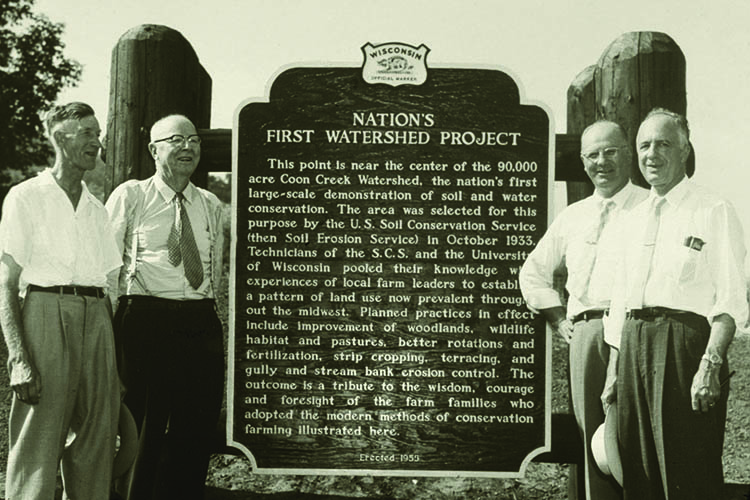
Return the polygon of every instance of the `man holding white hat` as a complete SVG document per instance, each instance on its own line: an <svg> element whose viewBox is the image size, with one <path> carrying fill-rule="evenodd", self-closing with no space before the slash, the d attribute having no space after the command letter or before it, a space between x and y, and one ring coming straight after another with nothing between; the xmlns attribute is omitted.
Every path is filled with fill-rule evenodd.
<svg viewBox="0 0 750 500"><path fill-rule="evenodd" d="M690 151L688 126L685 117L663 109L651 110L638 130L636 145L641 172L652 188L648 199L631 212L622 232L624 251L616 281L606 333L607 342L613 346L606 393L601 396L607 403L617 397L620 451L623 467L623 487L625 500L722 498L723 481L722 456L728 393L726 355L737 325L743 323L748 314L744 268L745 251L741 226L732 205L692 183L686 176L686 162Z"/></svg>
<svg viewBox="0 0 750 500"><path fill-rule="evenodd" d="M585 170L596 188L593 195L569 206L557 217L524 264L519 275L519 282L524 299L532 310L541 312L550 324L570 345L570 374L571 398L576 419L586 451L584 458L586 498L590 500L616 500L621 498L620 489L614 480L601 472L595 464L590 449L591 438L605 416L599 399L604 386L609 350L603 339L603 321L612 291L616 257L619 253L617 219L647 197L647 191L630 183L631 150L625 131L618 124L608 121L599 121L586 128L581 137L581 156ZM568 279L566 285L569 296L566 311L553 284L553 273L562 266L567 267Z"/></svg>

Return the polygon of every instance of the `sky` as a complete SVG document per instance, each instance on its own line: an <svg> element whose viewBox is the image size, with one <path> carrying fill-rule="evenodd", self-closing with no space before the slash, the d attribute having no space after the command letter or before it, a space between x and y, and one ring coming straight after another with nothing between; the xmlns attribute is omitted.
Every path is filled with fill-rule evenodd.
<svg viewBox="0 0 750 500"><path fill-rule="evenodd" d="M361 65L361 45L396 41L429 47L428 64L500 69L514 75L526 102L542 102L551 110L557 133L565 133L567 88L579 72L596 62L608 45L623 33L633 31L660 31L672 36L687 58L687 111L697 162L695 180L733 202L745 227L745 242L750 249L750 196L746 195L748 182L746 140L750 132L750 32L750 4L747 0L679 1L630 0L626 1L585 0L561 2L545 0L432 0L364 1L342 0L219 0L192 2L169 0L36 0L36 10L65 25L66 54L83 64L83 74L79 87L62 92L60 101L81 100L91 103L105 124L109 93L111 52L122 33L141 24L162 24L177 30L190 42L213 81L212 128L231 128L236 107L249 98L263 98L272 79L283 67L335 62L347 66Z"/></svg>

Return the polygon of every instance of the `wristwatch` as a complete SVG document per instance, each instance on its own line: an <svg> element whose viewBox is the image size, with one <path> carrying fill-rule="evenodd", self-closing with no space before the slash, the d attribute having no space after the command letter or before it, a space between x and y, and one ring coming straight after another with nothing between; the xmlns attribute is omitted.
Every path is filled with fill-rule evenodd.
<svg viewBox="0 0 750 500"><path fill-rule="evenodd" d="M704 353L701 359L706 361L713 365L718 365L716 366L723 364L723 360L722 357L714 353L710 353L706 352L708 353Z"/></svg>

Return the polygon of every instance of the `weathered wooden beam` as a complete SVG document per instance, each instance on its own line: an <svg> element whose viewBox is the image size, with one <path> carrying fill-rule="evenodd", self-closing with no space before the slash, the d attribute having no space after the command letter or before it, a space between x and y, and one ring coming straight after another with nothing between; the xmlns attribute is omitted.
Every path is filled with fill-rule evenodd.
<svg viewBox="0 0 750 500"><path fill-rule="evenodd" d="M199 129L198 132L202 139L201 146L201 159L197 170L207 173L210 172L231 172L232 167L231 162L231 147L232 133L231 129Z"/></svg>
<svg viewBox="0 0 750 500"><path fill-rule="evenodd" d="M575 135L578 139L576 146L576 154L580 168L581 179L567 179L567 203L571 204L588 196L593 192L593 186L586 174L578 154L580 150L580 135L587 126L594 122L597 118L595 92L595 83L594 76L596 67L592 65L586 68L576 76L567 91L567 134Z"/></svg>
<svg viewBox="0 0 750 500"><path fill-rule="evenodd" d="M555 180L591 186L591 182L585 172L580 155L580 134L569 133L567 134L556 134L555 167Z"/></svg>

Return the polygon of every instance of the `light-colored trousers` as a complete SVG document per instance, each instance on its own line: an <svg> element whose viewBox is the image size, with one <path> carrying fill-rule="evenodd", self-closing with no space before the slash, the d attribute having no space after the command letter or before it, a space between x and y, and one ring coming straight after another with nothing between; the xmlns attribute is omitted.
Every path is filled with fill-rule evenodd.
<svg viewBox="0 0 750 500"><path fill-rule="evenodd" d="M571 387L571 397L575 416L584 445L585 453L584 471L586 500L622 500L622 490L612 477L604 474L597 466L591 450L591 440L595 431L604 421L605 417L600 399L604 386L609 356L609 346L604 342L602 319L592 319L577 322L574 326L574 333L570 345L569 355Z"/></svg>
<svg viewBox="0 0 750 500"><path fill-rule="evenodd" d="M54 497L58 464L61 464L65 498L77 500L103 500L109 498L119 412L120 396L108 299L41 292L29 292L22 311L27 347L41 380L40 402L32 406L14 398L11 410L9 426L10 441L6 488L7 500L50 500Z"/></svg>

